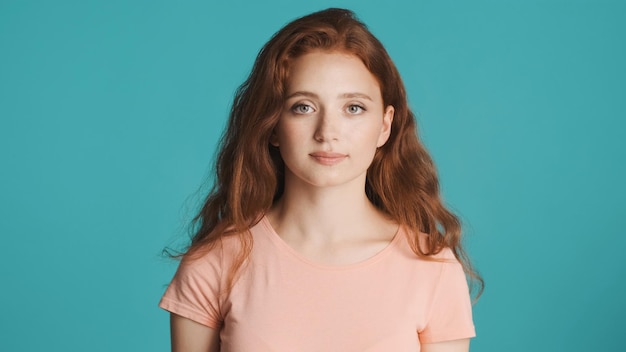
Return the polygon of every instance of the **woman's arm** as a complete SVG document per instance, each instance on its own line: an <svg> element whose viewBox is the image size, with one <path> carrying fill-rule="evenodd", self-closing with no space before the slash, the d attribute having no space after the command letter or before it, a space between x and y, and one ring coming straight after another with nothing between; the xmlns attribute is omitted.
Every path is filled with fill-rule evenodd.
<svg viewBox="0 0 626 352"><path fill-rule="evenodd" d="M461 339L457 340L426 344L421 344L421 351L424 352L468 352L469 348L470 340L468 339Z"/></svg>
<svg viewBox="0 0 626 352"><path fill-rule="evenodd" d="M220 348L219 345L219 333L218 331L173 313L170 316L171 340L172 352L218 352Z"/></svg>

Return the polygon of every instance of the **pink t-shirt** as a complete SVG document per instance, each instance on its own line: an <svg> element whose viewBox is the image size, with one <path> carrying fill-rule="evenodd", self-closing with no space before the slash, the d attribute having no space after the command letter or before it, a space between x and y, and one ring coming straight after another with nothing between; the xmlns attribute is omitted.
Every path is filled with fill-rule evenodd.
<svg viewBox="0 0 626 352"><path fill-rule="evenodd" d="M223 237L220 245L201 258L193 261L183 260L158 306L162 308L220 331L221 350L238 352L257 351L420 351L420 344L475 337L468 286L462 268L448 248L435 256L446 261L427 261L416 256L409 246L406 230L401 227L389 245L373 257L355 264L343 266L326 266L311 262L289 247L274 231L266 217L252 228L253 248L248 264L244 266L230 294L225 294L229 266L240 247L238 237Z"/></svg>

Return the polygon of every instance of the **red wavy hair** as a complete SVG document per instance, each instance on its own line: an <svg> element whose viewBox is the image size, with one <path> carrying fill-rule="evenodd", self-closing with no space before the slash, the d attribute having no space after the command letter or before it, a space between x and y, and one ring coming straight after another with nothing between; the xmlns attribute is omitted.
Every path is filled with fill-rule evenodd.
<svg viewBox="0 0 626 352"><path fill-rule="evenodd" d="M398 71L382 44L350 10L332 8L314 13L292 21L280 30L267 42L258 55L248 78L237 90L216 161L216 177L213 187L194 221L195 226L191 244L184 257L196 257L215 245L221 236L238 235L243 247L230 274L231 286L236 272L245 261L253 245L249 230L282 194L284 165L277 149L270 144L270 138L284 104L286 85L292 61L305 53L316 50L345 52L360 58L379 83L384 106L393 105L395 112L389 139L376 153L367 174L365 191L370 201L380 210L416 235L411 240L411 246L416 255L427 258L448 246L462 264L479 296L484 286L483 280L473 268L462 246L460 220L444 206L440 196L438 178L432 159L418 138L415 118L408 106L405 89ZM427 233L425 244L418 242L417 232Z"/></svg>

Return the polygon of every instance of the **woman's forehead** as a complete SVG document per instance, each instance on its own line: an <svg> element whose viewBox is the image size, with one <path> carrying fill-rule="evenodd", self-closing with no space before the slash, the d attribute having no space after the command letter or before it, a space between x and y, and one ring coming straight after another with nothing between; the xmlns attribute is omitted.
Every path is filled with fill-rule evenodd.
<svg viewBox="0 0 626 352"><path fill-rule="evenodd" d="M377 79L367 68L360 58L355 55L343 52L312 51L292 60L286 82L286 97L292 96L298 92L308 92L320 95L328 94L347 96L355 96L359 95L366 96L373 100L379 100L380 94L380 87Z"/></svg>

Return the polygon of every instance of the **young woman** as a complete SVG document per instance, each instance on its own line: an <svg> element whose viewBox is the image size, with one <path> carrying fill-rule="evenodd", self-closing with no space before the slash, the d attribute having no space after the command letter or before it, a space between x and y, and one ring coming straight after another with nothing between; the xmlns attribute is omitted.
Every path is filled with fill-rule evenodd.
<svg viewBox="0 0 626 352"><path fill-rule="evenodd" d="M216 182L196 220L197 232L159 306L171 312L172 350L177 351L399 351L448 352L467 351L474 332L466 274L478 280L461 248L459 220L442 205L435 169L428 153L418 140L414 117L409 108L400 75L382 45L349 10L329 9L294 20L276 33L260 52L248 80L238 89L218 157Z"/></svg>

